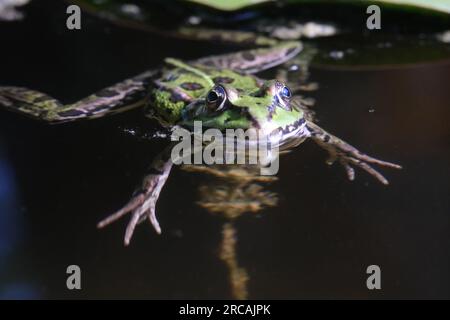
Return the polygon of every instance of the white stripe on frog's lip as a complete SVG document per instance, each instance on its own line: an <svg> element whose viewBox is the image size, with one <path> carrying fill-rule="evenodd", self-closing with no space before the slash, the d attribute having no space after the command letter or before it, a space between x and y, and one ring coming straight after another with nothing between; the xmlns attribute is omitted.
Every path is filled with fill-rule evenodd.
<svg viewBox="0 0 450 320"><path fill-rule="evenodd" d="M293 124L287 126L283 128L279 127L271 132L269 135L270 142L275 145L283 145L284 143L292 138L304 138L310 135L306 127L306 121L303 117Z"/></svg>

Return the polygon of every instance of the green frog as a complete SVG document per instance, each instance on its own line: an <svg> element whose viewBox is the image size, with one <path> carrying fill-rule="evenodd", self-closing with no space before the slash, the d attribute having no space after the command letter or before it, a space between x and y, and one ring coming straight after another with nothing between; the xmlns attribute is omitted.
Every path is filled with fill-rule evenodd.
<svg viewBox="0 0 450 320"><path fill-rule="evenodd" d="M284 145L293 139L300 142L309 138L330 153L329 163L338 162L344 167L349 179L353 180L355 175L353 167L359 167L373 176L381 183L387 185L388 181L372 166L376 165L399 169L399 165L370 157L339 138L329 133L314 123L311 115L298 98L298 90L279 79L265 80L257 76L259 72L282 64L296 57L302 50L302 43L298 41L281 41L270 46L202 58L186 62L170 58L166 59L164 67L160 69L147 71L118 83L71 104L64 104L47 94L26 88L5 86L0 87L0 106L27 116L53 124L103 117L142 107L144 115L157 120L163 127L179 126L191 130L193 121L202 121L203 127L223 130L231 128L247 129L254 128ZM126 229L124 240L125 245L129 244L136 226L148 218L158 234L162 232L156 217L155 210L157 199L173 165L169 152L163 152L150 166L140 186L135 192L128 203L98 224L99 229L131 212L131 219Z"/></svg>

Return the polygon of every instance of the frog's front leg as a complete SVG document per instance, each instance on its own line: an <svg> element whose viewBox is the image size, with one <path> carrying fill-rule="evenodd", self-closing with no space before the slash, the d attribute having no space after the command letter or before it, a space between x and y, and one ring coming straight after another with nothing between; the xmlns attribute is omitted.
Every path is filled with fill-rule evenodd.
<svg viewBox="0 0 450 320"><path fill-rule="evenodd" d="M125 245L129 244L136 226L147 218L159 235L161 233L161 229L156 217L155 208L160 193L170 173L173 163L170 156L171 145L168 147L153 161L148 170L147 174L144 178L140 187L134 192L133 196L126 205L114 213L98 223L98 228L102 228L119 219L127 213L131 212L131 218L126 229L124 240Z"/></svg>
<svg viewBox="0 0 450 320"><path fill-rule="evenodd" d="M52 123L58 123L72 121L80 119L89 119L96 118L125 111L142 106L146 96L149 83L157 71L147 71L135 77L126 80L104 89L81 100L72 104L64 105L59 101L44 93L20 87L0 86L0 107L5 107L6 109Z"/></svg>
<svg viewBox="0 0 450 320"><path fill-rule="evenodd" d="M344 141L330 134L315 124L307 120L306 128L308 131L311 139L312 139L329 152L330 156L327 162L329 165L333 164L337 159L345 169L350 180L353 180L355 175L354 170L351 166L357 166L369 173L382 183L387 185L388 181L385 177L372 167L369 163L397 169L401 169L401 166L396 164L380 160L369 156L363 153Z"/></svg>

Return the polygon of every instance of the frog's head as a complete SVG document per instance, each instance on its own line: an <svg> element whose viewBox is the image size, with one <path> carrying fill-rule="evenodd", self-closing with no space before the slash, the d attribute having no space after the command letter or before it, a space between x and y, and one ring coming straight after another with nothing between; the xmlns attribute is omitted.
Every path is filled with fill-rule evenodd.
<svg viewBox="0 0 450 320"><path fill-rule="evenodd" d="M278 141L294 136L304 125L303 113L291 100L291 91L287 86L276 80L269 80L257 86L251 86L248 88L236 88L228 84L216 84L203 96L191 103L185 108L180 125L191 128L195 121L201 121L203 128L216 128L222 131L226 129L247 129L251 128L258 129L261 134L271 137L277 138Z"/></svg>

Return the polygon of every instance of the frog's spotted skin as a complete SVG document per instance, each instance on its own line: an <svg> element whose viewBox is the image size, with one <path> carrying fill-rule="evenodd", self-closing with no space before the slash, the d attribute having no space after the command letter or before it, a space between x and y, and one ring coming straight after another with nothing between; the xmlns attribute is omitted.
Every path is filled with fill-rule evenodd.
<svg viewBox="0 0 450 320"><path fill-rule="evenodd" d="M263 69L267 69L280 64L282 61L286 61L291 59L301 51L302 47L301 43L294 41L279 44L273 47L276 48L276 53L263 48L249 51L243 51L240 53L234 53L217 57L205 58L199 59L197 63L201 65L223 69L230 69L238 72L252 74L261 71L263 65Z"/></svg>
<svg viewBox="0 0 450 320"><path fill-rule="evenodd" d="M269 48L263 48L209 57L185 63L175 59L166 59L166 65L162 70L148 71L119 83L72 104L65 105L45 94L32 90L15 87L0 87L0 106L47 122L54 123L96 118L144 106L146 116L157 119L162 125L171 127L177 125L190 128L195 120L201 120L203 126L222 130L230 128L254 128L280 144L288 144L291 148L308 137L330 152L329 164L337 160L346 170L349 179L354 180L354 166L360 167L384 184L389 182L369 164L373 164L399 169L398 165L373 158L362 153L344 141L330 134L312 122L312 118L306 108L299 103L299 98L285 85L276 79L267 81L254 76L255 73L285 62L299 53L303 47L297 42L286 42L277 44ZM151 222L157 232L162 232L155 214L156 201L172 167L169 147L152 164L140 187L125 206L98 224L100 228L131 212L131 218L124 239L125 245L129 244L136 225L147 219ZM293 144L287 143L292 140L299 141Z"/></svg>
<svg viewBox="0 0 450 320"><path fill-rule="evenodd" d="M149 81L156 72L146 72L142 74L102 90L83 99L73 104L64 105L57 100L43 93L25 88L15 87L0 87L0 105L14 111L19 112L25 115L52 123L58 123L72 121L87 118L91 119L101 117L105 115L118 113L138 107L143 106L144 99Z"/></svg>
<svg viewBox="0 0 450 320"><path fill-rule="evenodd" d="M197 65L196 68L203 74L201 76L188 72L182 67L170 69L155 81L156 86L150 93L148 106L146 109L147 116L157 118L161 123L169 125L180 122L183 113L188 105L194 101L202 101L202 98L206 96L209 90L216 84L231 85L242 90L250 90L258 87L260 80L253 76L240 74L228 69L216 69Z"/></svg>

